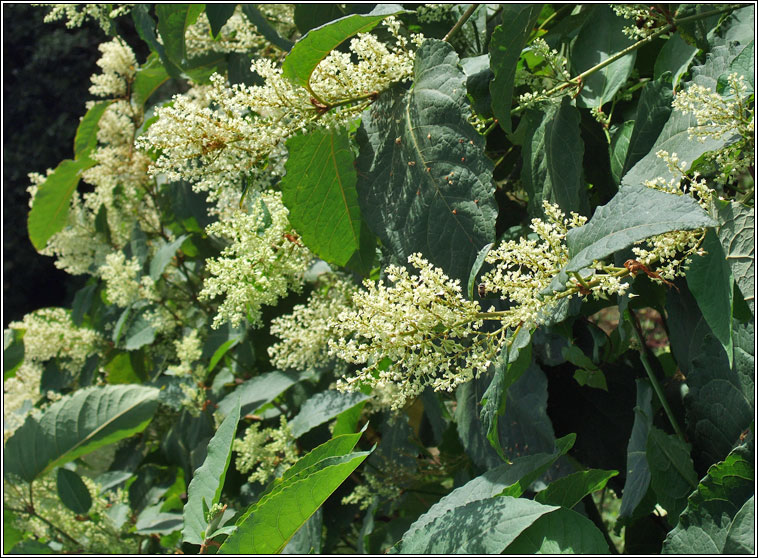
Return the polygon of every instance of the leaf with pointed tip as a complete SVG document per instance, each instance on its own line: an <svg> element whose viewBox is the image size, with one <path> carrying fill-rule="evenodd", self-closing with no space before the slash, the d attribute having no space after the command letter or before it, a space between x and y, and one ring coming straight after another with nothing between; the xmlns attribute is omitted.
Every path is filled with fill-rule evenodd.
<svg viewBox="0 0 758 558"><path fill-rule="evenodd" d="M590 469L573 473L552 482L535 496L535 501L545 504L559 506L570 509L576 505L586 496L604 487L609 479L618 475L618 471L612 470Z"/></svg>
<svg viewBox="0 0 758 558"><path fill-rule="evenodd" d="M39 187L34 198L33 204L28 216L28 227L29 237L35 248L39 251L43 250L52 236L63 229L67 222L71 197L74 193L83 172L93 166L95 162L86 157L80 160L73 160L67 159L61 162Z"/></svg>
<svg viewBox="0 0 758 558"><path fill-rule="evenodd" d="M724 548L724 554L755 554L755 503L754 496L751 496L737 513L729 527Z"/></svg>
<svg viewBox="0 0 758 558"><path fill-rule="evenodd" d="M511 115L513 91L517 65L524 47L533 29L542 8L542 4L503 4L502 9L502 24L497 26L491 36L489 50L490 66L494 75L489 84L490 93L492 98L492 109L496 119L506 133L510 133L512 129Z"/></svg>
<svg viewBox="0 0 758 558"><path fill-rule="evenodd" d="M186 60L186 54L185 34L187 27L195 22L204 9L204 4L156 4L155 9L158 20L157 28L161 36L167 57L175 64L181 67Z"/></svg>
<svg viewBox="0 0 758 558"><path fill-rule="evenodd" d="M234 13L236 8L236 4L216 3L208 3L205 7L205 12L211 28L211 33L214 38L218 36L222 28L228 20Z"/></svg>
<svg viewBox="0 0 758 558"><path fill-rule="evenodd" d="M345 479L363 462L370 452L357 452L345 455L328 457L292 476L285 480L270 492L249 508L237 523L237 530L230 535L218 550L218 554L268 554L281 552L291 538Z"/></svg>
<svg viewBox="0 0 758 558"><path fill-rule="evenodd" d="M159 390L155 388L130 385L85 388L50 405L39 418L30 416L6 443L4 455L4 472L16 475L29 482L45 472L105 445L111 444L141 431L148 425L157 407Z"/></svg>
<svg viewBox="0 0 758 558"><path fill-rule="evenodd" d="M300 412L288 423L292 434L296 439L319 425L335 417L344 411L369 398L360 392L346 393L335 391L326 391L317 394L310 398L300 407Z"/></svg>
<svg viewBox="0 0 758 558"><path fill-rule="evenodd" d="M169 75L156 52L152 52L145 63L140 66L137 71L133 82L132 101L144 107L145 104L156 90L169 79Z"/></svg>
<svg viewBox="0 0 758 558"><path fill-rule="evenodd" d="M96 104L89 109L82 119L77 129L75 137L74 146L75 159L79 159L86 158L95 147L97 143L97 132L99 128L99 123L101 116L113 101L103 101Z"/></svg>
<svg viewBox="0 0 758 558"><path fill-rule="evenodd" d="M571 75L577 75L593 67L634 43L621 30L630 23L625 19L615 14L610 6L598 4L592 7L591 24L582 27L576 40L572 46L570 62L573 70ZM586 107L599 107L612 99L614 95L625 83L635 66L636 51L634 51L586 77L577 99L579 106Z"/></svg>
<svg viewBox="0 0 758 558"><path fill-rule="evenodd" d="M224 420L208 444L207 454L202 466L195 471L187 491L188 499L184 507L183 514L184 525L182 534L184 542L201 545L209 533L207 532L208 524L205 517L203 503L210 509L219 502L225 478L231 459L233 443L240 414L239 403L234 409Z"/></svg>
<svg viewBox="0 0 758 558"><path fill-rule="evenodd" d="M300 380L300 376L293 372L272 371L249 380L239 386L219 402L217 411L220 416L226 416L233 410L239 398L242 416L252 413L265 404L270 402L281 393Z"/></svg>
<svg viewBox="0 0 758 558"><path fill-rule="evenodd" d="M565 213L572 211L589 216L589 203L588 194L583 175L584 144L580 132L580 115L578 109L572 105L568 97L564 97L560 105L555 105L544 112L530 111L527 116L529 123L529 134L523 148L524 166L522 170L521 177L529 197L529 213L533 216L542 216L544 213L542 205L543 200L558 204Z"/></svg>
<svg viewBox="0 0 758 558"><path fill-rule="evenodd" d="M566 266L555 277L545 292L564 290L569 272L577 272L588 266L595 260L601 260L644 239L675 230L691 230L718 224L709 217L692 197L667 193L649 188L642 185L630 185L621 188L614 198L607 204L597 208L591 220L584 226L569 230L567 238L570 259Z"/></svg>
<svg viewBox="0 0 758 558"><path fill-rule="evenodd" d="M171 261L181 246L188 236L187 234L183 234L172 242L161 245L150 262L149 271L150 278L154 281L157 281L161 276L166 267Z"/></svg>
<svg viewBox="0 0 758 558"><path fill-rule="evenodd" d="M242 7L243 12L261 35L273 45L286 52L292 50L293 44L290 40L283 38L269 22L266 18L258 9L255 5L245 3Z"/></svg>
<svg viewBox="0 0 758 558"><path fill-rule="evenodd" d="M381 4L367 14L352 14L333 21L309 31L291 48L286 48L289 52L282 64L282 73L284 77L297 84L307 88L312 73L321 61L334 49L347 39L359 33L367 33L385 18L391 15L395 15L406 12L401 6L390 4Z"/></svg>
<svg viewBox="0 0 758 558"><path fill-rule="evenodd" d="M420 252L434 265L441 267L451 278L466 282L480 247L494 240L494 229L497 212L492 181L492 163L484 154L484 139L467 121L468 113L465 79L454 50L447 42L429 39L417 50L414 68L414 86L409 92L398 86L383 93L364 115L357 137L360 148L358 160L358 193L362 213L370 227L397 259L404 262L411 253Z"/></svg>
<svg viewBox="0 0 758 558"><path fill-rule="evenodd" d="M360 270L367 276L374 256L374 237L363 225L356 189L356 172L348 132L345 128L321 130L291 137L286 143L289 154L285 167L286 175L281 179L282 201L289 210L289 221L302 237L304 243L318 256L328 262L344 267L356 253L365 263ZM370 238L361 238L365 233Z"/></svg>
<svg viewBox="0 0 758 558"><path fill-rule="evenodd" d="M57 472L57 491L60 498L64 505L76 514L86 514L89 510L92 504L92 498L87 487L76 472L60 467Z"/></svg>

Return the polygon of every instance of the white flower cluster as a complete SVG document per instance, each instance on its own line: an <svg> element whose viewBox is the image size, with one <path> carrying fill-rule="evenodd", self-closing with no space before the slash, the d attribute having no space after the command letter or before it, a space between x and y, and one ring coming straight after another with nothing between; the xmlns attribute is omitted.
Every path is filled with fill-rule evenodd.
<svg viewBox="0 0 758 558"><path fill-rule="evenodd" d="M196 57L210 52L239 53L258 52L265 51L269 46L267 40L261 35L243 12L242 6L238 5L234 12L222 27L216 37L212 37L210 24L206 12L201 13L196 22L188 27L185 32L185 40L188 57ZM258 5L262 12L266 12L266 17L270 21L288 22L287 29L282 32L282 36L290 36L294 29L293 23L294 4L274 4L272 5ZM280 51L276 48L275 52L279 55ZM275 11L282 13L271 13Z"/></svg>
<svg viewBox="0 0 758 558"><path fill-rule="evenodd" d="M198 335L198 330L193 330L182 338L174 341L177 357L181 361L179 365L169 367L166 372L167 375L182 376L189 376L193 375L193 364L202 357L202 342ZM199 370L199 372L204 374L204 370Z"/></svg>
<svg viewBox="0 0 758 558"><path fill-rule="evenodd" d="M416 12L419 22L421 23L442 22L454 17L453 12L454 4L424 4L417 7Z"/></svg>
<svg viewBox="0 0 758 558"><path fill-rule="evenodd" d="M623 34L633 40L645 38L653 33L661 26L667 24L665 17L658 9L654 9L652 6L640 4L611 4L610 6L618 17L635 21L634 25L624 27L622 30Z"/></svg>
<svg viewBox="0 0 758 558"><path fill-rule="evenodd" d="M123 308L141 298L139 276L142 268L135 256L127 260L123 252L110 252L106 257L104 264L98 269L98 273L105 283L106 287L106 296L109 302Z"/></svg>
<svg viewBox="0 0 758 558"><path fill-rule="evenodd" d="M565 88L551 93L556 86L563 83L567 83L572 79L568 69L568 60L556 50L551 48L542 38L535 38L528 48L533 55L542 59L548 71L547 73L541 72L536 74L520 67L517 70L515 81L516 85L525 85L534 90L519 96L519 105L524 109L529 108L544 102L555 102L565 95L571 92L572 88L567 85Z"/></svg>
<svg viewBox="0 0 758 558"><path fill-rule="evenodd" d="M357 286L335 274L326 274L321 280L322 284L313 291L306 304L301 304L294 307L292 313L275 318L271 323L270 333L282 340L268 348L268 353L274 366L280 370L293 369L303 370L309 367L319 367L328 365L332 359L328 356L328 341L336 335L332 328L332 323L335 317L352 306L352 296L357 290Z"/></svg>
<svg viewBox="0 0 758 558"><path fill-rule="evenodd" d="M716 181L723 186L742 174L748 173L750 168L754 167L755 156L754 103L750 102L750 94L745 77L736 73L727 76L727 86L723 96L698 84L691 84L686 90L678 92L672 104L673 108L686 114L691 112L695 117L698 125L688 128L689 138L702 142L708 139L717 139L726 137L731 140L725 147L708 156L721 171Z"/></svg>
<svg viewBox="0 0 758 558"><path fill-rule="evenodd" d="M261 306L274 304L291 289L298 290L302 287L303 276L313 256L300 242L288 221L288 211L281 202L281 193L270 191L262 194L253 204L250 213L239 211L229 220L216 222L208 226L207 232L230 242L218 258L211 258L206 261L207 269L211 276L206 279L200 295L200 299L211 299L221 295L224 299L211 326L216 328L226 321L236 326L245 318L254 326L261 326Z"/></svg>
<svg viewBox="0 0 758 558"><path fill-rule="evenodd" d="M104 71L100 74L96 74L91 77L92 85L89 90L91 94L103 97L122 97L127 94L129 86L136 74L137 65L136 58L132 50L119 38L112 39L112 41L100 44L98 48L103 56L97 61L97 65Z"/></svg>
<svg viewBox="0 0 758 558"><path fill-rule="evenodd" d="M288 138L317 126L335 126L349 123L381 92L393 83L411 78L414 55L406 39L399 34L397 21L387 20L388 29L395 34L395 45L388 46L369 34L359 35L351 41L349 54L333 50L315 69L310 81L310 90L291 83L269 59L259 59L253 62L252 69L265 80L264 85L247 87L239 83L229 88L223 75L211 76L212 87L201 97L186 95L175 95L172 105L157 109L158 119L138 142L142 148L160 150L161 154L150 171L154 174L165 173L169 181L182 179L192 182L197 190L213 190L239 184L244 176L264 166L268 156ZM412 39L417 45L423 37L413 35Z"/></svg>
<svg viewBox="0 0 758 558"><path fill-rule="evenodd" d="M401 387L393 405L394 409L402 407L406 401L419 395L428 384L435 390L451 390L488 369L493 355L469 344L483 322L479 317L480 304L463 298L459 280L453 281L419 254L412 254L407 261L420 271L418 276L411 276L406 269L392 265L386 269L387 277L393 286L365 281L366 290L353 294L353 308L342 312L332 324L336 337L329 342L331 354L351 363L366 365L357 375L337 382L340 389L357 389L362 384L382 386L391 383Z"/></svg>
<svg viewBox="0 0 758 558"><path fill-rule="evenodd" d="M33 505L38 510L44 510L44 521L32 515L16 514L13 523L14 527L25 533L31 533L32 540L59 540L63 547L59 552L64 553L78 553L102 555L117 554L134 554L139 552L139 538L128 534L134 523L126 520L116 524L118 514L113 514L112 510L119 508L129 510L129 500L128 491L122 488L110 489L105 491L93 480L85 476L81 477L92 499L92 505L84 518L61 504L55 472L51 472L33 482ZM22 493L19 486L6 481L4 488L4 503L11 508L25 509L29 503L26 490ZM51 526L55 526L69 536L61 538Z"/></svg>
<svg viewBox="0 0 758 558"><path fill-rule="evenodd" d="M44 22L49 23L62 19L66 19L66 27L71 28L80 27L86 19L90 19L96 20L105 33L109 32L111 20L127 13L133 8L134 4L119 4L115 6L111 4L35 4L41 6L46 6L51 8L50 12L44 17Z"/></svg>
<svg viewBox="0 0 758 558"><path fill-rule="evenodd" d="M44 368L39 362L31 361L25 361L19 367L13 377L8 378L3 381L3 433L4 443L22 425L32 410L34 405L40 397L40 383Z"/></svg>
<svg viewBox="0 0 758 558"><path fill-rule="evenodd" d="M251 472L248 478L249 482L268 483L280 471L284 470L297 461L297 448L285 417L281 414L279 428L261 428L259 423L254 423L246 430L243 438L233 440L233 451L237 453L236 462L236 468L242 473Z"/></svg>
<svg viewBox="0 0 758 558"><path fill-rule="evenodd" d="M36 362L41 363L53 358L60 358L65 366L73 372L78 372L85 362L87 357L100 349L102 340L98 333L86 327L78 327L74 325L69 312L63 308L44 308L25 315L21 322L12 322L8 328L24 330L24 362Z"/></svg>

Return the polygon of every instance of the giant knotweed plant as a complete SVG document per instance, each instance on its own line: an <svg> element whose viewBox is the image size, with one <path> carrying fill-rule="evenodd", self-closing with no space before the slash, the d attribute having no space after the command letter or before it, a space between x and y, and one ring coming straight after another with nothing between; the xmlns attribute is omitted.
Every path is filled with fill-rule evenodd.
<svg viewBox="0 0 758 558"><path fill-rule="evenodd" d="M50 6L46 18L77 26L92 17L106 34L71 156L53 169L30 169L29 239L68 274L85 276L69 308L43 308L10 322L4 337L4 549L18 553L496 553L583 552L754 553L754 9L752 5L371 5L138 4ZM146 42L149 56L136 55L135 36Z"/></svg>

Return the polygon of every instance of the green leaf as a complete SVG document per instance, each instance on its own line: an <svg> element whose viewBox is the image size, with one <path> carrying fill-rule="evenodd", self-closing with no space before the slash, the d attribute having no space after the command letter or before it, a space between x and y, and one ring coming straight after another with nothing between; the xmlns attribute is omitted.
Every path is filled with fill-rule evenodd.
<svg viewBox="0 0 758 558"><path fill-rule="evenodd" d="M304 87L308 87L310 76L321 61L334 49L347 39L359 33L367 33L388 16L406 12L399 5L387 4L380 4L368 14L352 14L336 20L311 30L298 41L294 46L282 50L290 50L282 64L282 72L285 77L294 83Z"/></svg>
<svg viewBox="0 0 758 558"><path fill-rule="evenodd" d="M303 35L312 29L321 26L346 15L346 9L339 4L295 4L293 20L298 30Z"/></svg>
<svg viewBox="0 0 758 558"><path fill-rule="evenodd" d="M597 208L591 220L585 226L569 230L567 237L567 243L571 258L567 265L555 277L546 291L564 290L569 272L577 272L588 266L595 260L600 260L641 240L673 230L691 230L703 227L715 226L716 222L707 215L691 196L671 194L638 185L630 185L622 188L608 204Z"/></svg>
<svg viewBox="0 0 758 558"><path fill-rule="evenodd" d="M673 91L670 74L663 74L645 85L638 103L634 121L634 126L621 173L622 179L633 166L649 153L669 119L672 111Z"/></svg>
<svg viewBox="0 0 758 558"><path fill-rule="evenodd" d="M157 28L161 36L167 57L176 65L183 66L186 60L185 32L188 26L194 23L205 8L205 4L156 4L155 9L158 20Z"/></svg>
<svg viewBox="0 0 758 558"><path fill-rule="evenodd" d="M494 75L489 84L489 88L492 99L492 108L495 118L506 133L512 132L511 114L513 91L517 65L523 49L533 29L542 8L541 4L520 5L516 4L503 4L502 24L497 26L491 36L489 51L491 69Z"/></svg>
<svg viewBox="0 0 758 558"><path fill-rule="evenodd" d="M276 30L260 12L256 6L252 4L243 4L242 9L245 14L250 21L255 26L258 31L269 43L286 52L292 50L293 43L287 39L280 36Z"/></svg>
<svg viewBox="0 0 758 558"><path fill-rule="evenodd" d="M626 470L626 478L622 494L622 500L618 518L631 518L647 492L650 484L650 472L647 460L647 440L653 417L652 404L652 388L648 380L642 379L636 379L636 404L634 410L634 421L629 441L627 447Z"/></svg>
<svg viewBox="0 0 758 558"><path fill-rule="evenodd" d="M737 285L741 292L751 311L755 316L754 302L755 276L755 236L754 232L755 218L754 208L733 202L717 202L719 226L717 232L724 253Z"/></svg>
<svg viewBox="0 0 758 558"><path fill-rule="evenodd" d="M161 276L166 267L171 261L181 246L188 236L189 235L185 234L180 236L170 243L165 243L160 246L150 262L149 271L150 278L154 281L157 281Z"/></svg>
<svg viewBox="0 0 758 558"><path fill-rule="evenodd" d="M340 413L337 417L332 430L333 437L335 436L346 434L353 434L357 427L358 422L361 416L363 408L366 404L368 400L362 400L353 406Z"/></svg>
<svg viewBox="0 0 758 558"><path fill-rule="evenodd" d="M226 474L231 460L232 446L240 416L239 403L231 413L227 415L208 444L207 455L202 466L195 471L187 491L188 499L184 507L183 514L184 525L182 534L184 542L201 545L209 533L207 532L208 526L204 512L204 503L208 510L220 502L220 498Z"/></svg>
<svg viewBox="0 0 758 558"><path fill-rule="evenodd" d="M397 552L405 554L496 554L501 552L541 516L556 509L527 499L502 496L472 502L454 508L443 515L436 517L422 529L408 530L398 545Z"/></svg>
<svg viewBox="0 0 758 558"><path fill-rule="evenodd" d="M629 21L615 14L609 5L594 5L591 17L591 23L583 26L572 48L570 62L572 69L572 75L577 75L593 67L633 44L633 41L623 34L622 29L629 25ZM612 99L615 94L624 84L634 68L636 57L636 50L585 78L577 100L579 105L585 107L599 107Z"/></svg>
<svg viewBox="0 0 758 558"><path fill-rule="evenodd" d="M601 555L609 553L609 548L601 531L589 519L570 509L561 508L542 516L523 532L504 550L503 554L518 554L522 555L537 554L592 554Z"/></svg>
<svg viewBox="0 0 758 558"><path fill-rule="evenodd" d="M60 498L64 505L76 514L82 515L87 513L92 505L92 498L87 487L76 472L60 467L57 471L57 491Z"/></svg>
<svg viewBox="0 0 758 558"><path fill-rule="evenodd" d="M328 457L278 485L271 493L265 495L244 514L237 523L237 530L229 536L218 550L219 554L268 554L281 552L295 533L323 503L340 484L363 462L370 452L358 452L340 456Z"/></svg>
<svg viewBox="0 0 758 558"><path fill-rule="evenodd" d="M490 68L489 55L485 54L478 56L461 58L460 63L463 70L466 75L466 86L468 95L474 111L483 118L489 118L493 116L491 95L489 89L493 74Z"/></svg>
<svg viewBox="0 0 758 558"><path fill-rule="evenodd" d="M697 487L698 482L690 454L690 448L675 435L669 435L652 425L649 431L647 445L647 457L651 478L651 485L661 506L668 512L668 519L671 524L675 525L680 514L685 507L687 498L691 491Z"/></svg>
<svg viewBox="0 0 758 558"><path fill-rule="evenodd" d="M547 488L539 492L535 497L535 501L545 504L558 506L570 509L577 505L584 497L604 487L609 479L618 475L618 471L612 470L589 469L589 470L575 472L550 483Z"/></svg>
<svg viewBox="0 0 758 558"><path fill-rule="evenodd" d="M5 473L16 475L29 482L54 468L103 446L114 443L143 430L151 420L158 403L158 392L156 388L129 385L125 386L107 386L82 389L50 405L39 418L30 416L8 441L5 447Z"/></svg>
<svg viewBox="0 0 758 558"><path fill-rule="evenodd" d="M259 408L272 400L302 378L298 373L290 372L271 371L249 380L239 386L219 402L217 411L220 416L226 416L233 410L239 397L242 415L253 413Z"/></svg>
<svg viewBox="0 0 758 558"><path fill-rule="evenodd" d="M495 366L495 374L481 401L482 408L480 414L480 420L487 433L487 438L492 446L502 459L507 460L500 444L498 425L498 418L505 414L508 390L521 376L527 369L531 363L532 358L531 341L531 332L527 329L520 329L511 339L510 345L506 345L500 353Z"/></svg>
<svg viewBox="0 0 758 558"><path fill-rule="evenodd" d="M654 65L653 75L656 80L667 72L671 72L673 79L673 87L677 86L682 75L686 73L699 48L690 45L678 34L674 32L665 43L659 52Z"/></svg>
<svg viewBox="0 0 758 558"><path fill-rule="evenodd" d="M575 440L575 435L570 435L556 441L556 450L552 453L542 453L525 456L514 459L512 463L501 465L470 481L461 487L454 490L431 507L413 523L403 537L416 538L422 533L428 530L430 524L447 514L452 510L473 502L485 500L501 495L513 497L518 497L559 458L570 450Z"/></svg>
<svg viewBox="0 0 758 558"><path fill-rule="evenodd" d="M97 144L97 134L99 127L99 123L101 116L113 101L102 101L89 109L82 119L77 129L74 144L75 159L79 160L87 157Z"/></svg>
<svg viewBox="0 0 758 558"><path fill-rule="evenodd" d="M328 262L344 267L355 253L363 260L372 260L374 255L374 238L363 226L356 188L356 172L348 132L345 128L316 131L291 137L286 143L289 155L285 165L286 174L280 182L283 202L290 212L289 218L292 225L302 237L304 243L318 256ZM360 237L364 232L368 233L371 241ZM370 271L370 262L362 267L365 272Z"/></svg>
<svg viewBox="0 0 758 558"><path fill-rule="evenodd" d="M702 246L707 254L703 256L694 256L687 271L687 284L712 332L724 347L731 367L733 359L732 324L733 292L733 277L728 263L723 252L722 247L716 234L713 230L708 230Z"/></svg>
<svg viewBox="0 0 758 558"><path fill-rule="evenodd" d="M139 67L136 73L133 85L132 94L132 101L143 107L157 89L170 78L157 53L152 52L149 56L146 62Z"/></svg>
<svg viewBox="0 0 758 558"><path fill-rule="evenodd" d="M664 542L662 552L668 554L692 555L725 553L727 544L731 545L729 538L732 523L744 505L754 494L754 469L751 463L736 450L729 455L725 460L710 467L706 476L699 483L696 491L689 496L686 508L680 517L678 525L668 534ZM750 532L750 538L754 538L754 533ZM740 529L738 524L734 529ZM754 530L754 523L750 529Z"/></svg>
<svg viewBox="0 0 758 558"><path fill-rule="evenodd" d="M210 3L205 6L205 12L211 28L212 37L216 38L227 21L235 12L236 4Z"/></svg>
<svg viewBox="0 0 758 558"><path fill-rule="evenodd" d="M97 283L90 280L90 283L86 285L77 291L74 297L72 304L71 318L73 323L77 326L81 326L85 315L90 309L92 305L94 295L98 287Z"/></svg>
<svg viewBox="0 0 758 558"><path fill-rule="evenodd" d="M162 504L156 504L146 508L141 512L137 518L135 526L137 535L163 535L171 533L182 528L183 519L181 513L161 512Z"/></svg>
<svg viewBox="0 0 758 558"><path fill-rule="evenodd" d="M229 350L234 346L239 343L239 339L230 339L225 342L216 350L211 358L207 368L208 373L212 372L218 363Z"/></svg>
<svg viewBox="0 0 758 558"><path fill-rule="evenodd" d="M335 436L326 442L318 446L301 458L287 470L283 473L282 478L274 483L280 483L302 474L302 472L328 458L338 456L342 456L352 452L363 433L365 427L361 432Z"/></svg>
<svg viewBox="0 0 758 558"><path fill-rule="evenodd" d="M310 398L300 407L300 412L288 423L293 436L298 438L315 427L326 422L368 398L369 397L359 392L347 393L336 391L326 391L317 394Z"/></svg>
<svg viewBox="0 0 758 558"><path fill-rule="evenodd" d="M23 540L24 532L16 527L16 514L12 511L4 507L3 512L3 533L2 537L3 551L4 554L9 554L16 544Z"/></svg>
<svg viewBox="0 0 758 558"><path fill-rule="evenodd" d="M320 554L323 525L323 509L319 508L292 537L281 553L284 554L298 554L302 555L311 554Z"/></svg>
<svg viewBox="0 0 758 558"><path fill-rule="evenodd" d="M611 171L615 185L619 184L623 175L624 166L629 148L631 139L635 125L635 121L631 120L623 123L615 129L611 128L611 143L609 146L609 151Z"/></svg>
<svg viewBox="0 0 758 558"><path fill-rule="evenodd" d="M497 428L500 444L507 459L513 459L521 455L543 452L552 452L556 443L551 421L547 414L548 384L546 374L533 362L516 382L512 384L506 393L507 400L504 416L499 419ZM458 433L468 456L480 467L488 469L502 464L502 459L493 448L487 437L487 431L480 418L481 408L479 404L490 382L490 377L483 376L461 386L456 395L457 404L455 415Z"/></svg>
<svg viewBox="0 0 758 558"><path fill-rule="evenodd" d="M43 250L52 236L63 229L67 222L70 202L83 172L96 164L92 160L85 158L81 160L63 160L39 187L34 199L32 208L28 216L28 227L29 237L37 251Z"/></svg>
<svg viewBox="0 0 758 558"><path fill-rule="evenodd" d="M751 496L737 513L729 527L723 552L726 554L755 554L755 505L754 496Z"/></svg>
<svg viewBox="0 0 758 558"><path fill-rule="evenodd" d="M168 58L164 44L158 42L156 34L156 24L149 12L150 7L146 4L137 4L130 12L139 36L158 56L162 64L170 76L176 79L180 78L180 69ZM143 102L147 100L147 97L139 96Z"/></svg>
<svg viewBox="0 0 758 558"><path fill-rule="evenodd" d="M487 255L495 243L488 243L480 249L470 271L468 281L468 294L469 300L474 300L474 287L476 282L476 278L482 266Z"/></svg>
<svg viewBox="0 0 758 558"><path fill-rule="evenodd" d="M420 252L433 264L442 268L452 278L466 281L477 254L483 245L494 240L494 225L497 212L492 181L492 163L484 154L484 140L469 123L464 74L459 68L457 55L449 43L429 39L416 52L414 71L415 83L410 91L397 87L382 94L364 115L357 137L360 148L358 163L358 192L362 213L371 228L395 257L404 262L411 253Z"/></svg>
<svg viewBox="0 0 758 558"><path fill-rule="evenodd" d="M107 383L112 385L119 384L138 384L144 381L136 372L132 363L131 354L126 352L119 352L105 364L106 378Z"/></svg>
<svg viewBox="0 0 758 558"><path fill-rule="evenodd" d="M589 215L589 204L587 191L583 178L583 167L584 145L580 133L580 115L576 107L572 106L569 99L565 96L560 105L551 106L545 113L530 111L527 116L530 124L528 134L522 151L524 163L522 170L521 177L529 197L529 213L533 216L543 216L542 200L558 204L564 212L575 211L584 215Z"/></svg>
<svg viewBox="0 0 758 558"><path fill-rule="evenodd" d="M6 380L15 376L17 370L23 362L25 349L23 341L24 331L16 329L4 329L3 373L3 379Z"/></svg>

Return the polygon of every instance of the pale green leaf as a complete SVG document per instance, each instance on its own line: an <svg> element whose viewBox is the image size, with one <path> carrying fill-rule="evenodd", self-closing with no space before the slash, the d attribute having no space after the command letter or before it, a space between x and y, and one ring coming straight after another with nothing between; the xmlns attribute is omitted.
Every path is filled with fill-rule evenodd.
<svg viewBox="0 0 758 558"><path fill-rule="evenodd" d="M634 421L629 441L627 447L626 470L626 478L622 494L622 500L619 514L619 518L628 518L633 516L635 510L646 494L650 483L650 472L647 460L647 442L649 430L652 425L652 388L648 380L636 379L636 402L634 412Z"/></svg>
<svg viewBox="0 0 758 558"><path fill-rule="evenodd" d="M608 554L609 550L608 545L602 533L592 521L580 514L570 509L561 508L542 516L523 532L505 549L504 554L518 554L522 555L537 554L592 554L599 555Z"/></svg>
<svg viewBox="0 0 758 558"><path fill-rule="evenodd" d="M183 541L195 544L202 544L209 533L207 532L208 524L205 517L203 502L209 510L219 502L225 478L231 459L233 443L240 414L239 404L234 409L224 420L208 444L207 454L202 466L195 471L187 491L188 498L183 511Z"/></svg>
<svg viewBox="0 0 758 558"><path fill-rule="evenodd" d="M99 123L101 116L113 101L103 101L92 106L82 118L76 132L74 143L74 151L76 159L82 159L88 157L97 144L97 134L99 127Z"/></svg>
<svg viewBox="0 0 758 558"><path fill-rule="evenodd" d="M327 391L316 394L306 401L300 408L300 412L288 423L293 436L297 438L319 425L326 422L368 398L369 397L359 392L345 393L338 391Z"/></svg>
<svg viewBox="0 0 758 558"><path fill-rule="evenodd" d="M249 380L239 386L219 402L217 411L220 416L226 416L236 407L238 398L241 408L241 412L243 416L254 412L259 408L272 400L295 383L301 379L299 374L292 372L271 371Z"/></svg>
<svg viewBox="0 0 758 558"><path fill-rule="evenodd" d="M612 470L589 469L589 470L575 472L552 482L535 496L535 501L545 504L558 506L570 509L577 505L584 497L604 487L610 478L618 475L618 471Z"/></svg>

